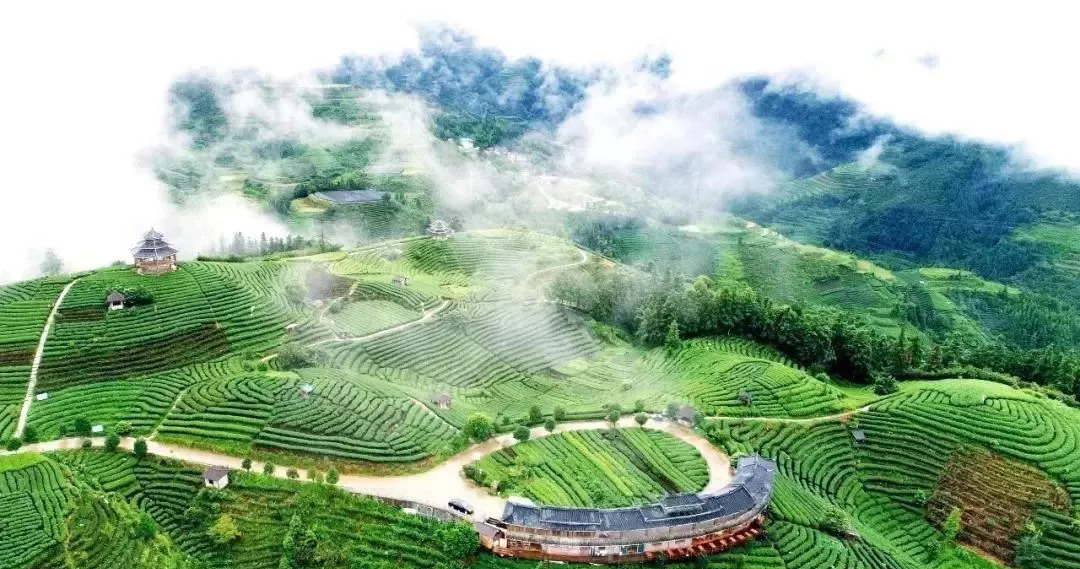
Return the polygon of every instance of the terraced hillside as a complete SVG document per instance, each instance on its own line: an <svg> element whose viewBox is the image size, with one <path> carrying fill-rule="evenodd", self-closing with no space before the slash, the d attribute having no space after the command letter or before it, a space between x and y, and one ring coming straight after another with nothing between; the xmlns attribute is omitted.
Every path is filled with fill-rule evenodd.
<svg viewBox="0 0 1080 569"><path fill-rule="evenodd" d="M1034 532L1043 553L1043 567L1075 567L1080 535L1062 536L1060 517L1073 515L1080 480L1072 467L1080 457L1075 443L1080 434L1076 411L1004 386L971 380L906 385L904 393L875 405L871 412L859 414L848 423L832 422L809 425L721 420L709 424L713 439L731 452L755 450L776 459L781 473L773 504L774 523L769 528L770 539L787 568L840 566L878 568L946 566L953 553L939 557L942 495L954 495L953 472L945 467L953 461L967 462L972 447L1035 467L1065 488L1070 503L1055 512L1035 508L1021 520L996 518L1018 534L1046 525L1055 537L1041 531ZM832 505L848 511L858 539L839 539L821 514ZM979 524L974 523L959 538L975 546L990 547L980 536ZM968 516L977 517L988 505L962 501L959 494L945 501L965 504ZM989 549L1009 561L1014 543L1009 541L1009 550ZM865 443L853 442L852 431L857 428L865 433Z"/></svg>
<svg viewBox="0 0 1080 569"><path fill-rule="evenodd" d="M599 431L571 431L521 443L489 455L466 467L466 474L482 485L497 487L501 493L524 496L539 504L563 506L616 507L648 503L668 494L700 491L709 479L708 466L695 448L663 432L649 429L612 429Z"/></svg>
<svg viewBox="0 0 1080 569"><path fill-rule="evenodd" d="M67 277L52 277L0 287L0 439L5 439L13 434L30 376L34 353L51 309L62 289L71 279Z"/></svg>
<svg viewBox="0 0 1080 569"><path fill-rule="evenodd" d="M28 422L45 438L54 437L64 431L70 432L74 419L82 417L96 424L112 425L119 421L129 421L146 432L159 423L182 390L196 383L235 374L240 368L240 360L275 349L287 339L286 325L296 323L291 336L299 341L310 342L329 337L329 332L306 314L304 308L285 300L285 285L301 278L291 266L273 262L242 263L185 263L178 271L158 276L141 276L126 268L106 269L82 277L66 296L45 344L36 392L42 398L33 402ZM143 290L144 302L118 311L108 311L103 300L110 290Z"/></svg>

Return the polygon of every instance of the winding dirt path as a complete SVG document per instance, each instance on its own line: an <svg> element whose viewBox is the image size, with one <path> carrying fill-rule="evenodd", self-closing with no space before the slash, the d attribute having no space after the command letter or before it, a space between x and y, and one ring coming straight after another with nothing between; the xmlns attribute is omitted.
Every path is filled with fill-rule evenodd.
<svg viewBox="0 0 1080 569"><path fill-rule="evenodd" d="M463 476L462 467L492 452L512 445L517 442L510 434L503 434L482 443L476 444L426 472L399 476L378 476L342 475L337 486L354 493L414 502L445 509L448 500L452 498L464 499L473 505L476 519L500 516L507 502L503 497L490 495L486 489L477 486ZM727 456L708 442L702 435L688 427L665 420L659 422L651 420L643 427L667 432L692 446L699 451L709 467L710 478L704 490L708 492L719 490L729 483L732 475L731 464ZM148 454L205 466L219 465L238 470L242 467L242 458L229 455L147 440ZM0 452L0 456L26 452L48 452L79 449L84 439L71 438L26 445L14 452ZM531 438L539 438L562 432L610 428L610 422L596 420L561 423L551 434L541 426L531 429ZM618 426L626 428L638 428L632 417L621 418ZM121 441L120 447L129 450L133 449L135 438L128 437ZM89 438L95 447L102 447L106 441L104 437ZM286 478L287 467L278 467L273 475L279 478ZM261 473L264 463L253 460L252 471ZM300 480L307 480L307 470L297 469Z"/></svg>
<svg viewBox="0 0 1080 569"><path fill-rule="evenodd" d="M444 300L441 304L430 310L423 313L421 317L389 328L361 336L349 338L336 338L324 340L310 344L313 346L328 343L360 343L390 334L396 333L414 326L430 321L449 306L450 300Z"/></svg>
<svg viewBox="0 0 1080 569"><path fill-rule="evenodd" d="M27 389L14 432L14 438L21 438L26 425L28 416L34 397L39 369L43 356L43 351L50 331L63 300L79 279L77 278L66 285L56 299L52 307L41 334L32 364Z"/></svg>

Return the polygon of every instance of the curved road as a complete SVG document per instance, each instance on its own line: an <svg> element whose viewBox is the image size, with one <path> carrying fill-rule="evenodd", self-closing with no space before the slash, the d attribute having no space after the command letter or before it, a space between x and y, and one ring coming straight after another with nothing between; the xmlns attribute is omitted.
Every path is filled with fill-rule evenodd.
<svg viewBox="0 0 1080 569"><path fill-rule="evenodd" d="M500 517L507 502L504 498L492 495L465 478L462 473L463 466L499 449L515 444L516 440L508 433L472 446L429 471L410 475L380 476L342 475L337 486L354 493L410 501L445 509L449 498L461 498L471 503L475 508L474 518ZM732 474L729 458L713 446L700 434L688 427L667 421L657 422L650 419L645 428L665 431L691 445L699 451L709 467L710 478L703 491L717 491L728 484ZM147 440L149 454L205 466L220 465L237 470L241 469L242 458L224 454ZM0 452L0 456L25 452L48 452L79 449L83 439L71 438L27 445L14 452ZM578 421L559 424L553 433L609 428L611 423L604 421ZM617 425L621 427L638 428L632 417L623 417ZM531 430L531 439L550 435L542 426ZM135 439L129 437L122 440L120 447L131 451ZM285 479L287 468L279 467L273 476ZM94 446L104 446L104 437L89 438ZM253 461L252 472L262 472L263 462ZM307 471L297 468L301 480L307 480Z"/></svg>

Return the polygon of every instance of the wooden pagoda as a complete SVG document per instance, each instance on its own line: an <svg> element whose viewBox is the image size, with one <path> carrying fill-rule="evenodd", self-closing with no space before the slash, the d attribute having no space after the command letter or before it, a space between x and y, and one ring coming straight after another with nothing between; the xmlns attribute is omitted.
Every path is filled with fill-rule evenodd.
<svg viewBox="0 0 1080 569"><path fill-rule="evenodd" d="M143 236L141 243L132 249L136 269L139 274L160 274L176 270L177 250L171 247L164 239L162 234L152 229Z"/></svg>
<svg viewBox="0 0 1080 569"><path fill-rule="evenodd" d="M434 238L445 238L454 233L454 231L445 221L438 219L431 222L428 228L428 235Z"/></svg>

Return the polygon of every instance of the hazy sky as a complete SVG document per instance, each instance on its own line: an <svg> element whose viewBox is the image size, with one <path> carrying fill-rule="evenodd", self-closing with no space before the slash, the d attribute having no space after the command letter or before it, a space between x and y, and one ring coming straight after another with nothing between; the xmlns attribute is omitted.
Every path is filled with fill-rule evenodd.
<svg viewBox="0 0 1080 569"><path fill-rule="evenodd" d="M438 21L457 26L510 55L535 55L569 65L626 61L647 53L669 52L674 58L672 86L688 91L701 90L738 74L766 73L794 78L858 99L872 112L933 133L947 132L1010 145L1039 164L1080 172L1080 157L1071 140L1080 129L1074 57L1080 50L1072 28L1077 16L1065 2L1025 2L996 7L984 2L750 2L721 6L714 2L649 3L560 1L529 3L484 2L395 2L6 2L0 9L0 55L4 77L0 103L0 149L5 169L0 188L0 282L25 275L40 257L42 246L52 246L79 269L121 258L145 225L166 223L170 214L159 183L136 167L135 154L163 139L164 93L172 78L192 69L249 67L286 76L333 64L344 53L394 52L416 44L415 24ZM238 225L266 223L253 215ZM199 226L195 218L185 218L184 225ZM207 232L222 220L209 220Z"/></svg>

